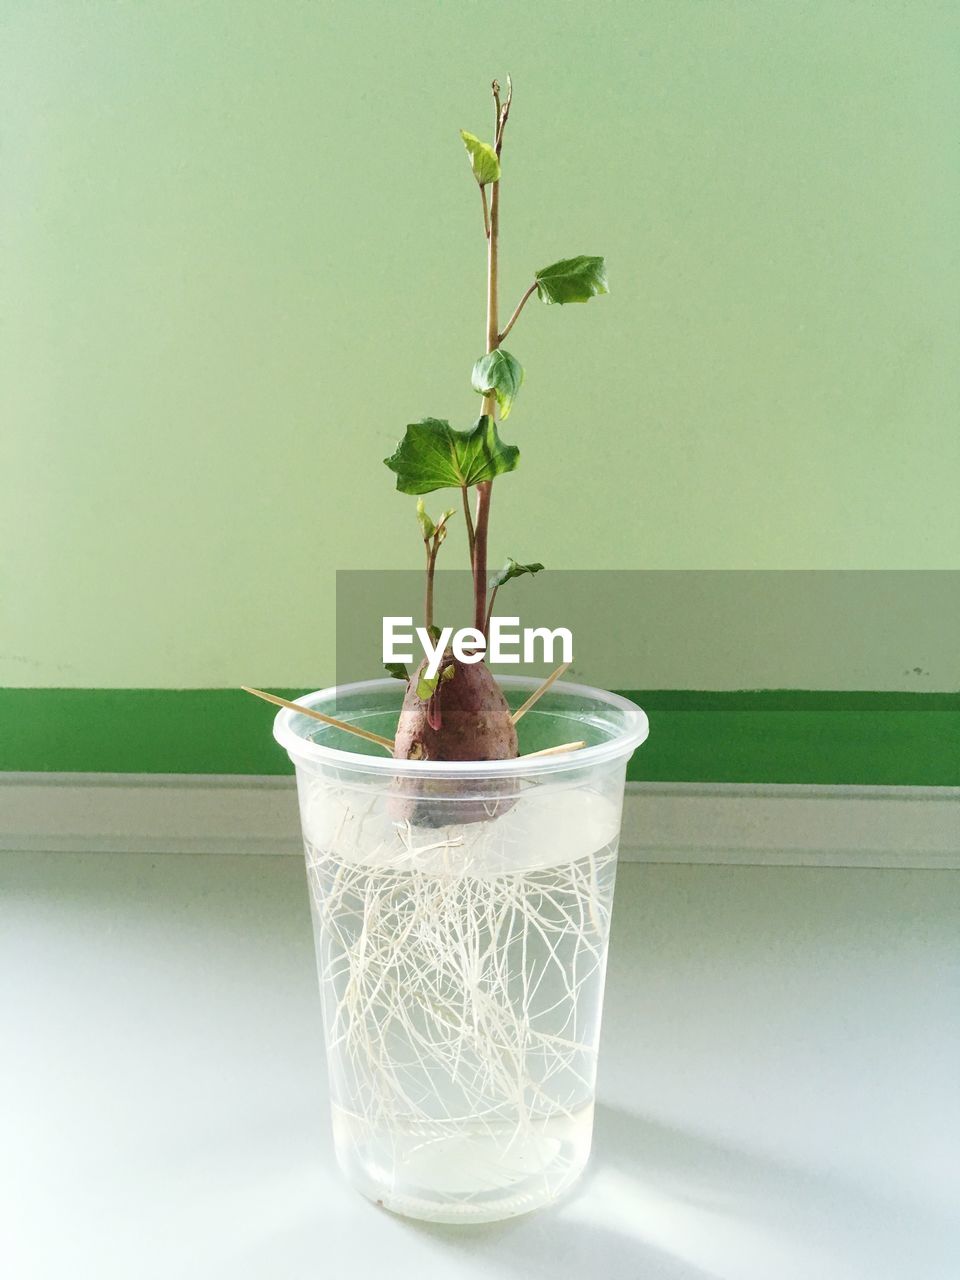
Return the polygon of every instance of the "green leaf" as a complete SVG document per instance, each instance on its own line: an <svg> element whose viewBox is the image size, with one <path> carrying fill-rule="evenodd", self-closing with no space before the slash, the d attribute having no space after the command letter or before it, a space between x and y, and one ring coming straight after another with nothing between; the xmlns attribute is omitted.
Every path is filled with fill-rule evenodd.
<svg viewBox="0 0 960 1280"><path fill-rule="evenodd" d="M508 557L506 564L491 580L489 584L489 590L495 589L512 579L527 574L536 574L544 569L543 564L538 562L527 564L520 564L515 559Z"/></svg>
<svg viewBox="0 0 960 1280"><path fill-rule="evenodd" d="M603 257L579 256L557 262L538 271L535 277L540 299L547 304L555 303L560 304L587 302L593 296L609 293L605 263Z"/></svg>
<svg viewBox="0 0 960 1280"><path fill-rule="evenodd" d="M502 443L492 417L483 414L469 431L456 431L447 421L428 418L407 426L405 435L392 455L383 461L397 476L396 488L401 492L417 495L443 488L469 487L515 469L519 459L518 447Z"/></svg>
<svg viewBox="0 0 960 1280"><path fill-rule="evenodd" d="M472 373L471 380L474 390L483 395L494 393L503 419L508 417L513 402L523 382L524 372L522 367L515 357L502 348L485 355L476 361Z"/></svg>
<svg viewBox="0 0 960 1280"><path fill-rule="evenodd" d="M424 542L432 538L436 531L436 526L431 518L426 512L422 497L417 501L417 518L420 525Z"/></svg>
<svg viewBox="0 0 960 1280"><path fill-rule="evenodd" d="M422 672L418 675L417 688L417 695L421 700L426 701L430 699L436 691L439 684L454 679L456 668L452 662L445 666L433 677L428 677Z"/></svg>
<svg viewBox="0 0 960 1280"><path fill-rule="evenodd" d="M439 673L436 677L429 678L422 674L418 677L416 693L419 698L424 701L428 701L432 696L436 689L439 678Z"/></svg>
<svg viewBox="0 0 960 1280"><path fill-rule="evenodd" d="M473 173L477 181L481 186L498 181L501 175L500 164L494 147L481 141L475 136L461 129L460 134L467 151Z"/></svg>
<svg viewBox="0 0 960 1280"><path fill-rule="evenodd" d="M417 518L420 525L424 541L428 541L435 537L438 539L438 544L443 542L448 532L447 521L457 513L455 508L448 509L443 512L435 523L426 511L422 498L419 498L417 504Z"/></svg>
<svg viewBox="0 0 960 1280"><path fill-rule="evenodd" d="M384 665L389 675L398 680L409 681L409 674L406 666L401 663L385 663Z"/></svg>

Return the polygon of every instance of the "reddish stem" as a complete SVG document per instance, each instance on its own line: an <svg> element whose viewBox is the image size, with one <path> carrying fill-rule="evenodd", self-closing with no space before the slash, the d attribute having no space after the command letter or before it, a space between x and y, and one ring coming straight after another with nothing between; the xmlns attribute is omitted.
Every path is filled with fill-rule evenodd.
<svg viewBox="0 0 960 1280"><path fill-rule="evenodd" d="M486 636L486 594L487 572L487 534L492 486L492 481L484 481L477 485L477 505L473 560L474 602L475 606L474 627Z"/></svg>
<svg viewBox="0 0 960 1280"><path fill-rule="evenodd" d="M474 580L475 628L486 637L487 619L486 597L487 575L487 539L492 489L492 480L477 484L477 504L471 561ZM489 207L488 235L486 353L496 350L500 342L498 317L500 180L492 183ZM512 85L508 79L508 93L505 101L501 103L499 86L495 80L492 87L496 116L495 147L498 159L501 153L503 134L512 99ZM483 399L482 413L495 418L495 396L489 395Z"/></svg>
<svg viewBox="0 0 960 1280"><path fill-rule="evenodd" d="M465 485L461 489L465 522L467 534L469 555L471 566L473 561L475 538L475 534L471 512L468 490Z"/></svg>
<svg viewBox="0 0 960 1280"><path fill-rule="evenodd" d="M433 604L435 568L439 544L436 538L431 545L429 541L425 542L427 562L424 613L425 620L424 625L427 630L433 626Z"/></svg>

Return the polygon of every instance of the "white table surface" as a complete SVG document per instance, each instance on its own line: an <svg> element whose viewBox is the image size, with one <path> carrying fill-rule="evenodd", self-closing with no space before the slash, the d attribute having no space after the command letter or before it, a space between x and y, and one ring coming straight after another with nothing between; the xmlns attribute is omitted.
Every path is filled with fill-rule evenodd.
<svg viewBox="0 0 960 1280"><path fill-rule="evenodd" d="M469 1227L424 1226L375 1208L342 1183L330 1149L320 1017L303 862L286 856L0 855L0 1272L6 1280L298 1280L310 1278L600 1277L611 1280L955 1280L960 1270L960 872L623 865L618 884L602 1048L594 1158L580 1190L557 1208L501 1224Z"/></svg>

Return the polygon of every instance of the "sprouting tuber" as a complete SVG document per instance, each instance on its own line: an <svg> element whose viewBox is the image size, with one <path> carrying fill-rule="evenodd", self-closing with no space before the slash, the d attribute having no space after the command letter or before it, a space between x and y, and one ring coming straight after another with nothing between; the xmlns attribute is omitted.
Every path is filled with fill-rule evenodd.
<svg viewBox="0 0 960 1280"><path fill-rule="evenodd" d="M511 558L500 572L489 579L487 554L493 480L517 468L520 450L500 440L496 421L507 419L524 378L522 365L502 344L534 292L545 304L581 303L608 292L604 259L593 255L560 260L536 272L502 331L498 324L501 162L504 134L512 104L512 85L508 76L505 98L495 80L492 87L495 116L494 142L487 143L462 130L461 135L480 194L487 255L485 352L473 365L471 384L482 397L481 416L469 430L456 430L444 419L426 418L407 426L403 439L385 463L396 475L397 490L418 497L417 512L426 554L424 615L426 629L434 628L434 579L437 556L457 508L446 509L435 522L426 512L421 496L439 489L460 490L473 583L474 627L485 638L497 590L511 578L541 570L542 564L520 564ZM411 675L403 668L387 668L407 682L392 754L398 759L441 761L510 759L518 756L517 734L506 699L484 660L468 664L447 651L436 674L427 676L425 660Z"/></svg>

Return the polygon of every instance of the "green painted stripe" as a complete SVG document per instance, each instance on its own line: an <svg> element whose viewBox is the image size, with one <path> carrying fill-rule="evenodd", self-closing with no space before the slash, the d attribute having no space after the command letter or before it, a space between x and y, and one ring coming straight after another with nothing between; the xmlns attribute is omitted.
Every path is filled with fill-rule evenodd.
<svg viewBox="0 0 960 1280"><path fill-rule="evenodd" d="M704 691L672 690L627 691L625 696L642 703L647 710L796 711L914 711L933 710L960 711L960 692L853 691L787 690Z"/></svg>
<svg viewBox="0 0 960 1280"><path fill-rule="evenodd" d="M652 781L960 786L960 693L832 692L779 690L730 692L654 690L625 693L647 709L651 725L650 738L633 759L628 776ZM273 711L239 690L89 689L6 689L0 689L0 771L65 771L224 774L286 774L292 771L288 759L269 734ZM281 696L296 697L302 690L276 689Z"/></svg>

